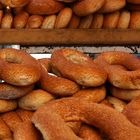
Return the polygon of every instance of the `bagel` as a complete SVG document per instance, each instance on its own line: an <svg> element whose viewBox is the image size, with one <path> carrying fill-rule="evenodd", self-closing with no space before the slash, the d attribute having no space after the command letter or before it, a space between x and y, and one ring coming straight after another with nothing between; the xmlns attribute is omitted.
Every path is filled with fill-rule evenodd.
<svg viewBox="0 0 140 140"><path fill-rule="evenodd" d="M22 124L22 121L18 115L17 116L16 112L12 111L10 112L8 112L1 115L2 118L7 125L10 129L13 133L19 125L21 122Z"/></svg>
<svg viewBox="0 0 140 140"><path fill-rule="evenodd" d="M18 100L18 104L20 108L28 110L37 110L39 107L47 102L49 102L49 101L54 99L54 97L49 93L41 89L37 89L39 90L34 90L28 94L24 96Z"/></svg>
<svg viewBox="0 0 140 140"><path fill-rule="evenodd" d="M98 12L101 13L108 13L117 11L123 8L126 4L126 0L106 0L105 4L100 8Z"/></svg>
<svg viewBox="0 0 140 140"><path fill-rule="evenodd" d="M79 17L74 14L73 14L68 26L68 28L70 28L74 29L78 28L78 27L80 23L80 17Z"/></svg>
<svg viewBox="0 0 140 140"><path fill-rule="evenodd" d="M64 97L65 96L70 96L77 92L80 89L78 85L74 82L70 80L60 77L58 77L47 74L48 75L44 75L42 78L41 76L40 83L41 88L56 96Z"/></svg>
<svg viewBox="0 0 140 140"><path fill-rule="evenodd" d="M117 110L118 112L122 112L125 107L127 104L123 101L117 98L110 96L108 96L107 99L109 102L110 103L112 104L113 108Z"/></svg>
<svg viewBox="0 0 140 140"><path fill-rule="evenodd" d="M138 89L131 90L129 89L123 89L117 88L113 86L110 88L110 91L113 96L126 101L130 101L137 97L138 96L140 96L140 90Z"/></svg>
<svg viewBox="0 0 140 140"><path fill-rule="evenodd" d="M6 82L13 85L22 86L30 85L38 81L40 77L40 65L39 65L37 60L25 52L21 50L18 50L11 48L0 49L0 61L1 69L0 74L2 79Z"/></svg>
<svg viewBox="0 0 140 140"><path fill-rule="evenodd" d="M56 15L49 15L51 16L47 16L45 17L41 26L42 29L53 29L54 28L56 19ZM45 59L45 58L44 57L44 59Z"/></svg>
<svg viewBox="0 0 140 140"><path fill-rule="evenodd" d="M127 0L128 3L136 4L140 4L140 0Z"/></svg>
<svg viewBox="0 0 140 140"><path fill-rule="evenodd" d="M136 140L140 139L140 128L134 125L121 113L111 108L104 105L93 103L94 102L84 101L80 100L73 97L69 98L67 98L53 101L48 103L37 110L34 114L32 118L32 121L37 128L39 129L42 134L44 139L47 140L47 139L56 140L60 139L67 140L83 140L74 134L72 130L67 126L66 126L65 122L70 121L81 121L84 123L89 124L93 126L95 126L100 129L112 140L129 140Z"/></svg>
<svg viewBox="0 0 140 140"><path fill-rule="evenodd" d="M66 28L70 21L72 17L72 9L70 8L65 8L61 10L58 15L56 19L55 26L55 28Z"/></svg>
<svg viewBox="0 0 140 140"><path fill-rule="evenodd" d="M12 134L9 128L2 119L0 116L0 139L3 140L10 140L11 139L12 140Z"/></svg>
<svg viewBox="0 0 140 140"><path fill-rule="evenodd" d="M124 52L114 51L115 52L107 52L103 53L97 57L94 61L96 63L105 70L108 74L108 81L113 85L116 87L124 89L140 89L140 77L139 79L140 71L140 60L135 55ZM125 67L126 69L119 67L114 65L120 65Z"/></svg>
<svg viewBox="0 0 140 140"><path fill-rule="evenodd" d="M63 4L57 1L53 0L40 0L42 1L38 0L30 0L30 1L25 7L26 11L30 14L41 15L46 15L55 14L59 12L64 6Z"/></svg>
<svg viewBox="0 0 140 140"><path fill-rule="evenodd" d="M31 92L34 87L34 85L24 86L23 87L13 86L7 83L0 83L0 99L16 99L23 96L28 93Z"/></svg>
<svg viewBox="0 0 140 140"><path fill-rule="evenodd" d="M105 1L106 0L93 0L95 1L89 0L81 0L79 1L75 3L74 2L73 9L74 13L78 16L85 16L95 13L97 11L104 5Z"/></svg>
<svg viewBox="0 0 140 140"><path fill-rule="evenodd" d="M51 62L53 68L57 71L64 77L65 77L76 82L80 85L86 86L88 87L92 87L99 86L105 83L107 77L106 73L102 70L96 65L94 63L92 59L80 52L75 50L69 49L59 49L61 50L57 50L52 53Z"/></svg>
<svg viewBox="0 0 140 140"><path fill-rule="evenodd" d="M2 113L6 112L11 111L17 108L17 101L13 100L0 100L0 113Z"/></svg>
<svg viewBox="0 0 140 140"><path fill-rule="evenodd" d="M76 97L84 101L85 100L86 100L94 102L100 102L105 98L106 94L106 90L104 86L100 86L102 87L92 88L84 89L80 90L73 95L73 97Z"/></svg>
<svg viewBox="0 0 140 140"><path fill-rule="evenodd" d="M119 20L120 12L118 11L111 13L105 15L104 17L103 28L116 28Z"/></svg>
<svg viewBox="0 0 140 140"><path fill-rule="evenodd" d="M93 15L90 15L86 16L82 18L81 17L79 28L83 28L86 29L90 28L93 18Z"/></svg>
<svg viewBox="0 0 140 140"><path fill-rule="evenodd" d="M119 20L117 26L117 28L121 28L126 29L129 27L130 19L130 12L125 10L124 12L123 10L120 14Z"/></svg>
<svg viewBox="0 0 140 140"><path fill-rule="evenodd" d="M94 14L93 16L93 20L91 26L92 30L93 29L95 28L96 29L101 29L102 28L104 19L104 15L102 14Z"/></svg>
<svg viewBox="0 0 140 140"><path fill-rule="evenodd" d="M131 13L131 17L129 27L132 29L140 29L140 11L134 11L132 12Z"/></svg>
<svg viewBox="0 0 140 140"><path fill-rule="evenodd" d="M102 140L101 134L94 128L88 125L84 124L83 124L80 129L78 136L85 140Z"/></svg>

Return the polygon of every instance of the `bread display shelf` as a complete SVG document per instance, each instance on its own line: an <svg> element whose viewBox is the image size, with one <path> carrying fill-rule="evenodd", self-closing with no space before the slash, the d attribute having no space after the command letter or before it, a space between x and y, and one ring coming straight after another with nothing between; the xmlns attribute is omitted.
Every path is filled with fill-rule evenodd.
<svg viewBox="0 0 140 140"><path fill-rule="evenodd" d="M55 29L51 30L45 29L18 29L20 30L14 29L0 29L0 44L11 44L30 45L51 45L55 44L60 45L64 44L66 45L77 44L83 45L81 44L96 45L128 45L126 44L133 45L131 44L135 45L140 44L140 30L124 29Z"/></svg>

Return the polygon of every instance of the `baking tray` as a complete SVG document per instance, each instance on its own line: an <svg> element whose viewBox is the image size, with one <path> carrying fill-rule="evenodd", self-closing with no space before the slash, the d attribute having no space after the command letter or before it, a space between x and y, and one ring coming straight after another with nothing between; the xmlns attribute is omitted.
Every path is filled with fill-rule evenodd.
<svg viewBox="0 0 140 140"><path fill-rule="evenodd" d="M0 44L11 44L30 45L53 45L55 44L60 45L64 44L67 45L78 44L83 45L81 44L94 45L120 45L128 45L126 44L132 45L136 45L140 44L140 30L124 29L49 29L51 30L45 29L0 29Z"/></svg>

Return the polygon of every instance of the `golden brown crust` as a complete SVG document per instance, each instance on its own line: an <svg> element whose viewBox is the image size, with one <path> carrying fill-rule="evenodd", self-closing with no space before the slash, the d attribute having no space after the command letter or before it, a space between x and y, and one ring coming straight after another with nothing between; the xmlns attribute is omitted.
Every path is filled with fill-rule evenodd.
<svg viewBox="0 0 140 140"><path fill-rule="evenodd" d="M26 28L36 29L41 27L40 26L42 25L43 20L43 16L37 15L31 15L28 19L26 26Z"/></svg>
<svg viewBox="0 0 140 140"><path fill-rule="evenodd" d="M21 122L22 124L22 121L16 113L17 112L12 111L7 113L2 114L2 116L1 116L4 121L10 129L13 133Z"/></svg>
<svg viewBox="0 0 140 140"><path fill-rule="evenodd" d="M120 15L119 20L117 26L117 28L120 28L125 29L129 27L130 19L130 12L125 10L121 12Z"/></svg>
<svg viewBox="0 0 140 140"><path fill-rule="evenodd" d="M134 4L140 4L140 0L127 0L127 2Z"/></svg>
<svg viewBox="0 0 140 140"><path fill-rule="evenodd" d="M9 139L12 138L12 134L9 128L2 119L0 116L0 139L4 140L2 139L6 140L7 139L8 140L8 137Z"/></svg>
<svg viewBox="0 0 140 140"><path fill-rule="evenodd" d="M107 77L106 73L99 68L98 65L95 65L92 59L89 58L89 57L78 51L70 49L59 49L61 50L57 50L52 53L51 61L52 67L58 71L62 76L72 80L76 82L81 85L86 86L97 86L101 85L105 82Z"/></svg>
<svg viewBox="0 0 140 140"><path fill-rule="evenodd" d="M86 16L93 13L97 11L104 5L105 1L106 0L93 0L95 1L89 0L83 0L79 1L75 3L74 4L73 9L74 13L78 16Z"/></svg>
<svg viewBox="0 0 140 140"><path fill-rule="evenodd" d="M74 82L70 80L60 77L58 77L50 75L45 75L41 77L40 82L41 88L53 94L54 95L62 97L65 96L70 96L77 92L79 89L80 91L79 85Z"/></svg>
<svg viewBox="0 0 140 140"><path fill-rule="evenodd" d="M93 16L93 20L91 26L92 29L96 28L94 29L98 29L102 28L104 19L104 15L102 14L94 14Z"/></svg>
<svg viewBox="0 0 140 140"><path fill-rule="evenodd" d="M28 94L22 97L18 100L18 104L20 108L28 110L36 110L41 106L46 103L54 99L54 97L49 93L41 89L36 89L38 90L34 90Z"/></svg>
<svg viewBox="0 0 140 140"><path fill-rule="evenodd" d="M67 3L71 3L77 1L75 0L56 0L58 1Z"/></svg>
<svg viewBox="0 0 140 140"><path fill-rule="evenodd" d="M74 29L78 28L78 27L80 23L80 17L77 16L73 13L72 17L69 23L68 28L70 28Z"/></svg>
<svg viewBox="0 0 140 140"><path fill-rule="evenodd" d="M90 15L86 16L82 18L81 17L79 28L83 28L86 29L90 28L93 18L93 15Z"/></svg>
<svg viewBox="0 0 140 140"><path fill-rule="evenodd" d="M131 13L131 17L129 27L133 29L140 29L140 11L134 11L132 12Z"/></svg>
<svg viewBox="0 0 140 140"><path fill-rule="evenodd" d="M98 12L101 13L107 13L114 12L123 8L126 4L126 0L116 0L118 1L114 0L106 0L105 4L103 6Z"/></svg>
<svg viewBox="0 0 140 140"><path fill-rule="evenodd" d="M15 100L1 100L0 98L0 113L2 113L6 112L11 111L17 108L17 101Z"/></svg>
<svg viewBox="0 0 140 140"><path fill-rule="evenodd" d="M49 138L52 140L60 139L67 140L81 140L81 139L77 137L65 123L65 122L70 121L81 121L97 127L104 131L108 136L110 140L128 140L128 136L130 140L136 140L140 139L140 128L135 126L129 121L126 118L122 113L120 113L113 109L104 105L93 103L88 101L84 101L77 99L73 98L62 99L53 101L43 106L37 110L33 116L32 121L35 125L41 132L44 138L45 139Z"/></svg>
<svg viewBox="0 0 140 140"><path fill-rule="evenodd" d="M127 9L131 11L140 11L140 4L129 4L129 2L126 6Z"/></svg>
<svg viewBox="0 0 140 140"><path fill-rule="evenodd" d="M29 14L26 12L22 11L20 12L14 17L14 21L13 24L14 28L20 29L25 27L29 17Z"/></svg>
<svg viewBox="0 0 140 140"><path fill-rule="evenodd" d="M67 8L62 9L59 13L56 19L55 26L55 28L63 28L67 27L67 26L69 23L71 19L72 15L72 9L70 8L65 7Z"/></svg>
<svg viewBox="0 0 140 140"><path fill-rule="evenodd" d="M9 29L12 28L13 19L13 15L9 12L8 12L4 14L1 21L1 28L5 28Z"/></svg>
<svg viewBox="0 0 140 140"><path fill-rule="evenodd" d="M30 0L29 4L26 6L26 9L28 13L32 14L43 15L47 15L54 14L60 11L64 6L63 4L57 1L53 0L40 0L42 1L38 0Z"/></svg>
<svg viewBox="0 0 140 140"><path fill-rule="evenodd" d="M49 15L51 16L46 16L43 21L41 28L44 29L53 29L55 25L56 19L56 15ZM44 59L45 59L45 58L44 57Z"/></svg>
<svg viewBox="0 0 140 140"><path fill-rule="evenodd" d="M110 13L105 15L104 17L103 28L116 28L119 20L120 12L117 11L117 12Z"/></svg>

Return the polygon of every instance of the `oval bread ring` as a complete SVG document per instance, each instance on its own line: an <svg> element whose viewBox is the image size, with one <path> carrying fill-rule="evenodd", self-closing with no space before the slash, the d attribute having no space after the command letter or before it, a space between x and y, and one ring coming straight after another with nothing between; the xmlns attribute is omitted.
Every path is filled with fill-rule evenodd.
<svg viewBox="0 0 140 140"><path fill-rule="evenodd" d="M103 28L116 28L119 20L120 12L118 11L111 13L105 15L104 17Z"/></svg>
<svg viewBox="0 0 140 140"><path fill-rule="evenodd" d="M28 6L25 6L26 11L30 14L41 15L49 15L58 13L63 7L64 9L64 5L60 2L53 0L40 0L42 1L38 0L30 0L30 2L26 5Z"/></svg>
<svg viewBox="0 0 140 140"><path fill-rule="evenodd" d="M73 94L80 90L80 87L74 82L70 80L60 77L58 77L50 75L48 75L41 77L40 82L40 84L41 88L49 92L49 93L53 93L51 94L62 97L74 95Z"/></svg>
<svg viewBox="0 0 140 140"><path fill-rule="evenodd" d="M128 3L136 4L140 4L140 0L127 0Z"/></svg>
<svg viewBox="0 0 140 140"><path fill-rule="evenodd" d="M92 23L93 17L92 13L91 15L86 16L82 18L81 17L79 28L86 29L90 28L90 27Z"/></svg>
<svg viewBox="0 0 140 140"><path fill-rule="evenodd" d="M3 116L1 116L4 121L10 129L13 133L21 122L22 124L22 121L18 115L17 115L15 111L10 111L12 112L8 112L1 115Z"/></svg>
<svg viewBox="0 0 140 140"><path fill-rule="evenodd" d="M11 111L17 108L17 101L13 100L1 100L0 98L0 113L2 113L6 112Z"/></svg>
<svg viewBox="0 0 140 140"><path fill-rule="evenodd" d="M104 17L104 15L102 14L94 14L93 16L93 20L91 26L92 29L101 29L103 25Z"/></svg>
<svg viewBox="0 0 140 140"><path fill-rule="evenodd" d="M74 134L72 130L65 124L65 122L72 121L81 121L84 123L89 124L93 126L95 126L100 129L106 134L108 135L109 139L114 140L128 140L128 136L130 140L136 140L140 139L140 128L134 125L121 113L111 108L104 105L93 103L94 102L84 101L80 100L73 97L70 98L68 98L52 101L41 107L35 112L32 118L32 121L34 124L40 131L45 139L58 140L58 139L69 140L83 140Z"/></svg>
<svg viewBox="0 0 140 140"><path fill-rule="evenodd" d="M121 12L120 15L119 20L117 26L117 28L126 29L129 27L130 19L130 12L125 10Z"/></svg>
<svg viewBox="0 0 140 140"><path fill-rule="evenodd" d="M75 15L76 14L73 14L68 26L68 28L70 28L74 29L78 28L78 27L80 23L80 17Z"/></svg>
<svg viewBox="0 0 140 140"><path fill-rule="evenodd" d="M78 136L83 139L86 140L102 140L102 138L100 132L96 129L95 128L85 124L83 124L80 129Z"/></svg>
<svg viewBox="0 0 140 140"><path fill-rule="evenodd" d="M102 13L108 13L117 11L123 8L126 4L126 0L106 0L106 1L102 8L98 10L100 11L97 12Z"/></svg>
<svg viewBox="0 0 140 140"><path fill-rule="evenodd" d="M0 63L1 61L0 65L2 65L1 72L0 70L1 77L4 81L10 84L19 86L23 86L30 85L38 81L40 77L40 65L37 63L39 62L27 53L21 50L18 50L10 48L0 49Z"/></svg>
<svg viewBox="0 0 140 140"><path fill-rule="evenodd" d="M113 86L110 88L110 91L113 96L126 101L130 101L137 97L138 96L140 96L140 90L138 89L131 90L129 89L123 89L117 88Z"/></svg>
<svg viewBox="0 0 140 140"><path fill-rule="evenodd" d="M57 50L52 53L51 61L52 67L58 71L62 76L67 78L76 82L80 85L91 87L99 86L105 83L107 76L105 72L98 67L98 65L95 65L92 59L80 52L75 50L69 49L59 49L61 50Z"/></svg>
<svg viewBox="0 0 140 140"><path fill-rule="evenodd" d="M129 2L126 6L127 9L131 11L140 11L140 4L129 4Z"/></svg>
<svg viewBox="0 0 140 140"><path fill-rule="evenodd" d="M110 103L113 105L114 109L115 109L119 112L122 112L125 107L127 104L123 101L117 98L110 96L108 96L107 99L109 102Z"/></svg>
<svg viewBox="0 0 140 140"><path fill-rule="evenodd" d="M140 118L139 120L140 116L140 108L139 110L140 106L140 96L139 96L133 100L127 104L128 105L124 108L123 113L127 118L129 120L134 124L139 127L140 127Z"/></svg>
<svg viewBox="0 0 140 140"><path fill-rule="evenodd" d="M140 11L134 11L130 13L132 14L131 15L129 27L132 29L140 29Z"/></svg>
<svg viewBox="0 0 140 140"><path fill-rule="evenodd" d="M36 110L42 105L54 99L54 97L49 93L41 89L37 89L39 90L34 90L28 94L24 96L18 100L18 104L20 108L28 110Z"/></svg>
<svg viewBox="0 0 140 140"><path fill-rule="evenodd" d="M23 96L28 93L31 92L34 87L34 85L25 86L21 87L11 85L7 83L0 83L0 99L16 99Z"/></svg>
<svg viewBox="0 0 140 140"><path fill-rule="evenodd" d="M11 137L11 140L12 140L12 134L9 128L6 124L2 119L0 116L0 139L3 140L10 140Z"/></svg>
<svg viewBox="0 0 140 140"><path fill-rule="evenodd" d="M96 63L102 67L108 74L108 79L110 83L116 87L124 89L140 89L140 77L139 79L140 71L140 60L135 55L124 52L116 51L117 52L113 51L115 52L107 52L103 53L97 57L94 61ZM125 69L124 68L117 66L113 66L116 65L121 65L128 69ZM130 70L132 71L127 71Z"/></svg>
<svg viewBox="0 0 140 140"><path fill-rule="evenodd" d="M55 28L63 28L67 27L67 26L69 23L72 17L72 9L70 8L65 8L61 10L58 15L56 19L55 26Z"/></svg>
<svg viewBox="0 0 140 140"><path fill-rule="evenodd" d="M95 1L91 0L82 0L80 1L79 1L75 3L74 2L73 9L74 13L78 16L86 16L90 14L95 13L97 11L104 5L105 1L106 0L93 0Z"/></svg>
<svg viewBox="0 0 140 140"><path fill-rule="evenodd" d="M94 102L100 102L105 98L106 94L106 90L104 86L100 86L102 87L92 88L84 89L80 90L73 95L73 97L76 97L84 101L85 100L86 100Z"/></svg>

